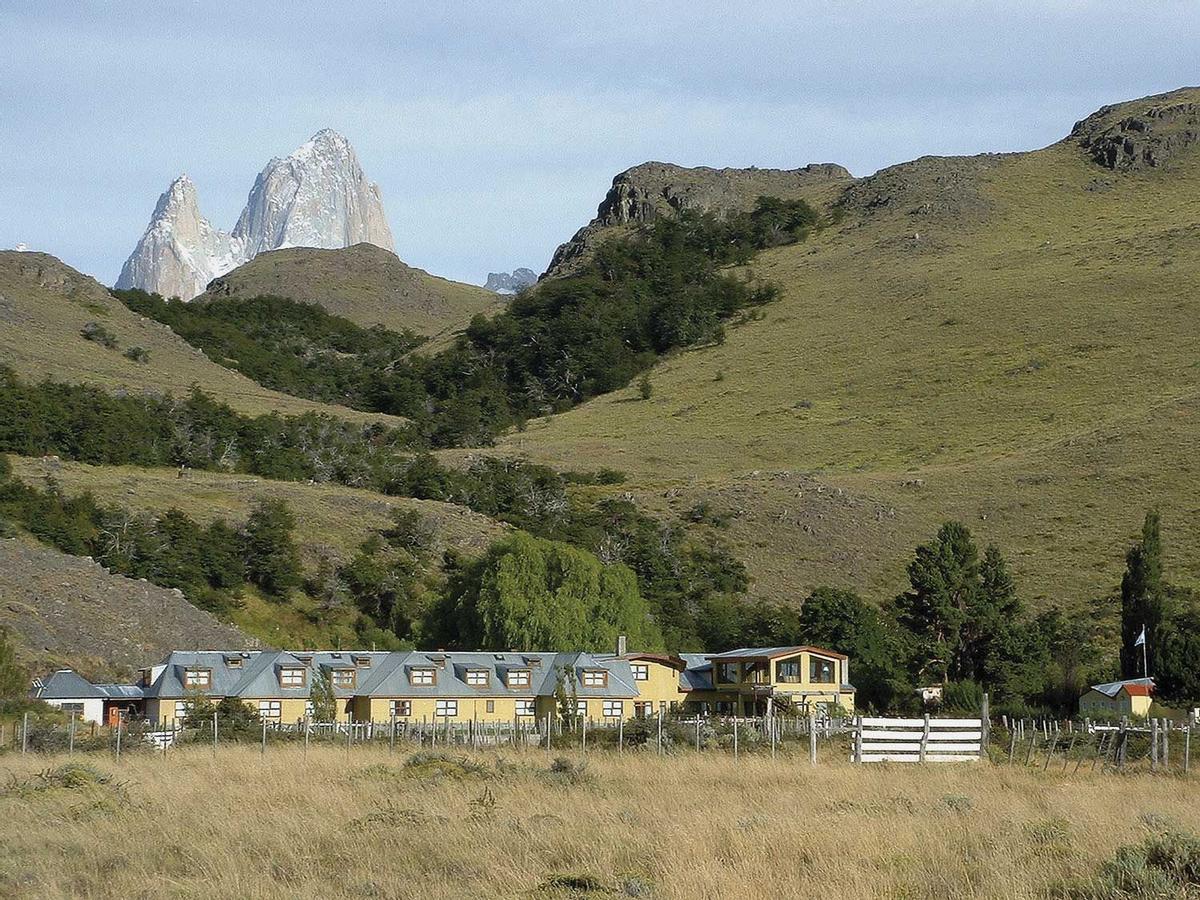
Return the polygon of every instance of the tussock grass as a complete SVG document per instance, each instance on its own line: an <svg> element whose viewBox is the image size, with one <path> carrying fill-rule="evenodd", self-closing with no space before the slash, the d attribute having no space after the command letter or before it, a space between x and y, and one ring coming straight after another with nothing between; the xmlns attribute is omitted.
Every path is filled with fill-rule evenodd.
<svg viewBox="0 0 1200 900"><path fill-rule="evenodd" d="M405 756L363 746L348 755L340 748L279 746L260 756L254 748L223 748L217 757L200 748L92 764L126 786L130 802L81 820L77 795L63 790L0 798L0 892L40 897L75 895L221 897L300 896L428 898L623 896L703 898L779 897L1038 898L1139 866L1191 866L1193 842L1171 863L1159 843L1145 843L1145 853L1111 862L1119 847L1142 845L1168 820L1180 835L1200 828L1194 787L1173 777L1046 774L1040 771L988 766L856 767L827 758L814 770L805 759L711 755L590 754L585 786L545 777L547 770L578 767L578 757L559 763L542 751L505 751L503 766L494 753L447 757L498 774L487 778L363 777L363 772L405 772ZM10 756L0 759L2 778L26 779L58 761Z"/></svg>

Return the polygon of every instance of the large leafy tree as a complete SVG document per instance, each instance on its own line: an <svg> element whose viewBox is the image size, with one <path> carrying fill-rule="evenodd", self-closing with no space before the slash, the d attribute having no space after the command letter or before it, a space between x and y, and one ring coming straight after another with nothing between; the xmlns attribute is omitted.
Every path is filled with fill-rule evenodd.
<svg viewBox="0 0 1200 900"><path fill-rule="evenodd" d="M592 553L520 532L495 546L482 560L469 567L458 583L455 610L458 642L465 646L529 650L610 650L619 634L627 634L631 646L653 650L661 646L661 638L638 591L636 575L623 564L604 565Z"/></svg>
<svg viewBox="0 0 1200 900"><path fill-rule="evenodd" d="M820 646L844 653L851 657L850 677L857 690L857 704L868 708L883 709L893 706L910 692L911 688L901 664L902 657L901 638L875 607L868 604L852 591L822 587L816 589L805 601L800 613L799 640L804 643Z"/></svg>
<svg viewBox="0 0 1200 900"><path fill-rule="evenodd" d="M288 506L281 500L264 499L259 501L251 513L243 530L244 556L248 578L270 595L283 596L301 585L302 573L299 552L292 535L295 525L295 519Z"/></svg>

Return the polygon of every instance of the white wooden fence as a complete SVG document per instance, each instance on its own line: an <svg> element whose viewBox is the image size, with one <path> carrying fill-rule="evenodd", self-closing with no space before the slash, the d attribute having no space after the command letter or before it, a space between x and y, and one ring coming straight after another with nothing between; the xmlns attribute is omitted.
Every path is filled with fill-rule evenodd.
<svg viewBox="0 0 1200 900"><path fill-rule="evenodd" d="M852 761L861 763L880 762L951 762L979 760L982 756L986 733L985 720L981 718L933 718L926 716L921 718L860 717L856 719L853 734L854 740Z"/></svg>

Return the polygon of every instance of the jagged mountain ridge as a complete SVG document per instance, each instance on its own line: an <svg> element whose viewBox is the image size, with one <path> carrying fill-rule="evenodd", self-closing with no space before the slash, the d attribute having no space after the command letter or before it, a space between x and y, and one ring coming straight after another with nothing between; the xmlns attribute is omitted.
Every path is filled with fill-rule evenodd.
<svg viewBox="0 0 1200 900"><path fill-rule="evenodd" d="M257 177L233 231L227 233L215 227L201 215L195 186L185 174L176 179L159 199L147 229L123 267L115 286L119 288L136 288L189 300L203 292L209 282L265 251L291 247L342 248L365 242L392 251L393 241L378 186L367 181L350 141L331 129L323 129L286 158L273 158Z"/></svg>
<svg viewBox="0 0 1200 900"><path fill-rule="evenodd" d="M791 170L748 168L730 168L688 167L652 161L635 166L616 175L594 218L568 241L557 248L544 277L569 273L589 252L605 229L645 222L686 209L725 214L750 210L759 196L768 195L788 199L804 199L819 206L833 202L842 188L853 181L851 173L842 166L830 163L814 164Z"/></svg>
<svg viewBox="0 0 1200 900"><path fill-rule="evenodd" d="M489 272L484 287L487 290L504 295L510 295L518 293L522 290L535 284L538 276L529 268L521 267L515 269L511 272Z"/></svg>

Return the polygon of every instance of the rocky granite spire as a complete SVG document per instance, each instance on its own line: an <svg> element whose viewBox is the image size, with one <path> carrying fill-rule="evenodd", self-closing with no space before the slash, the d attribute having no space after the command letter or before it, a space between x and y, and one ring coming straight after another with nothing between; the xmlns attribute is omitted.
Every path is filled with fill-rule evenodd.
<svg viewBox="0 0 1200 900"><path fill-rule="evenodd" d="M378 187L367 181L350 142L333 130L324 129L286 158L272 160L259 174L232 234L216 229L200 215L195 187L185 175L176 180L159 200L149 226L123 268L116 287L134 287L188 300L202 292L210 280L226 273L264 251L290 247L340 248L366 242L392 251L393 243Z"/></svg>

